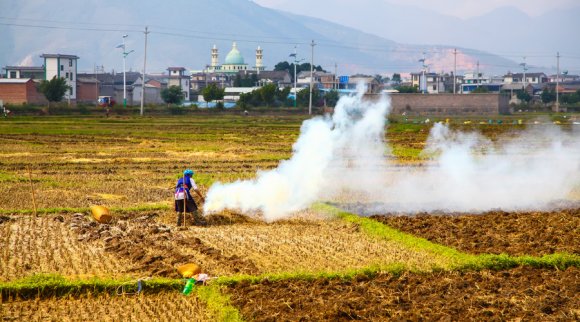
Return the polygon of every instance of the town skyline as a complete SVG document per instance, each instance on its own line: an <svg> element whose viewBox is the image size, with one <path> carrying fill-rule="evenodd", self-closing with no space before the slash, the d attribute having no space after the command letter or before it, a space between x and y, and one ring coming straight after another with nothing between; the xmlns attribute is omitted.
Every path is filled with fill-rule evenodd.
<svg viewBox="0 0 580 322"><path fill-rule="evenodd" d="M527 48L517 45L517 36L513 44L502 41L497 36L479 39L474 46L461 45L459 40L466 35L458 33L441 36L441 31L429 36L433 43L420 41L421 33L402 35L403 31L417 28L408 28L400 21L394 35L386 34L389 28L380 28L376 31L354 25L356 21L343 21L346 28L327 18L328 14L338 14L347 7L346 2L325 10L312 10L313 14L323 20L288 14L279 10L283 0L259 0L255 1L229 0L217 3L204 0L191 2L175 1L171 3L187 7L181 15L188 16L188 11L195 12L200 8L214 8L232 19L218 19L196 16L198 23L181 25L180 18L165 24L154 20L151 25L149 65L151 70L163 71L168 66L183 66L190 70L200 70L210 63L210 49L214 44L225 51L236 40L241 52L249 57L258 46L263 47L265 65L271 68L278 62L291 60L288 56L296 46L301 59L309 60L311 54L310 41L315 40L315 64L331 69L337 64L345 74L360 73L388 75L397 72L411 73L422 69L418 62L425 52L430 70L448 73L456 68L460 71L474 71L477 65L490 75L518 71L523 62L533 71L556 72L556 53L561 52L561 69L580 74L580 52L572 41L559 41L557 35L541 41L525 41ZM13 1L14 6L8 8L9 0L0 5L7 14L0 18L0 33L6 41L0 49L0 64L5 65L38 65L40 55L47 52L80 55L81 59L79 65L80 70L88 72L95 66L105 66L108 71L121 69L120 51L113 49L120 43L122 34L128 34L127 47L134 51L127 59L127 70L141 71L143 58L143 30L159 13L154 13L155 5L147 4L142 13L124 11L126 4L107 7L107 1L87 4L87 10L82 12L78 5L68 0L56 0L60 4L67 4L71 10L48 17L46 10L41 10L48 2ZM352 16L363 20L373 7L365 4L375 3L379 15L394 15L400 8L416 6L419 0L402 7L399 1L377 1L364 0ZM507 10L503 5L516 5L509 11L501 13L534 25L539 22L516 10L536 8L526 2L511 0L487 2L488 9ZM558 0L544 7L540 14L574 5L571 1ZM441 30L457 28L457 24L479 24L476 20L451 19L448 26L441 22ZM109 24L97 19L104 11L111 17ZM439 12L455 1L448 0L440 3ZM420 10L434 14L433 3ZM578 23L563 25L564 31L573 29ZM302 1L295 1L293 7L299 12ZM458 49L458 64L454 63L454 48ZM313 4L315 8L329 3L321 1ZM447 43L438 41L437 37L451 40ZM427 20L424 25L432 24L432 20ZM41 39L38 31L44 31ZM74 19L81 14L83 19ZM429 18L438 20L439 16Z"/></svg>

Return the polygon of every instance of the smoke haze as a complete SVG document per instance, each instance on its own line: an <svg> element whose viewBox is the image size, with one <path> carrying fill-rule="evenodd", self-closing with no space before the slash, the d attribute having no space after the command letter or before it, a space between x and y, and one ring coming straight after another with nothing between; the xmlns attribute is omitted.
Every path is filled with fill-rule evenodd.
<svg viewBox="0 0 580 322"><path fill-rule="evenodd" d="M365 201L369 210L375 212L410 212L439 210L480 212L500 208L506 210L542 208L554 201L565 199L580 182L580 142L576 128L567 134L557 126L540 126L502 138L494 142L475 132L467 133L452 130L439 122L432 127L423 155L429 159L427 167L402 166L389 161L393 159L385 141L385 120L390 107L388 97L383 97L377 102L362 101L364 90L361 86L356 96L341 97L332 116L314 118L303 122L300 136L293 147L293 156L288 160L282 161L276 169L258 172L256 178L227 184L217 182L209 189L204 207L205 214L231 208L249 214L261 214L267 222L287 217L297 211L305 209L318 200L339 200L343 202Z"/></svg>

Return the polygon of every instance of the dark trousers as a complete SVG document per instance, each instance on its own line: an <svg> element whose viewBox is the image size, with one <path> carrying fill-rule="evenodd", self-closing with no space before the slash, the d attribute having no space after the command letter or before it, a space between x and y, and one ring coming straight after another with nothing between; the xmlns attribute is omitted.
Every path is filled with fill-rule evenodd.
<svg viewBox="0 0 580 322"><path fill-rule="evenodd" d="M184 214L184 200L175 200L175 209L177 213L177 225L180 226L183 224ZM186 199L185 204L186 213L193 213L195 219L197 212L198 208L194 200L192 199Z"/></svg>

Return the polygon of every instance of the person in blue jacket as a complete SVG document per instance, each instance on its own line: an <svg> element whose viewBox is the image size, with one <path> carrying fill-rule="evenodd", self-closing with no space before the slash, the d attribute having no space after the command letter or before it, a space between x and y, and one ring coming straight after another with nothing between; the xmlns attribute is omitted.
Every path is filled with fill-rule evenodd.
<svg viewBox="0 0 580 322"><path fill-rule="evenodd" d="M191 169L184 170L183 176L177 182L175 189L175 210L177 213L177 226L181 226L184 222L185 213L193 214L195 221L199 221L197 217L199 217L197 204L190 193L192 189L200 198L202 202L204 202L204 198L201 193L193 178L194 173Z"/></svg>

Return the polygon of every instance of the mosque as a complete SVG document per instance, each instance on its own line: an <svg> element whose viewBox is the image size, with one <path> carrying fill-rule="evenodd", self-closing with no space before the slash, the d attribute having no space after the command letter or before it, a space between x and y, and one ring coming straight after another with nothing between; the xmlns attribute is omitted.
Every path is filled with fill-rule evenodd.
<svg viewBox="0 0 580 322"><path fill-rule="evenodd" d="M219 51L216 45L214 45L211 51L211 65L207 67L206 73L213 73L236 74L242 71L254 71L259 74L260 71L264 71L263 60L263 51L259 45L256 51L256 55L255 66L249 68L248 64L246 64L242 55L238 49L236 42L233 42L232 49L227 55L223 64L219 65Z"/></svg>

